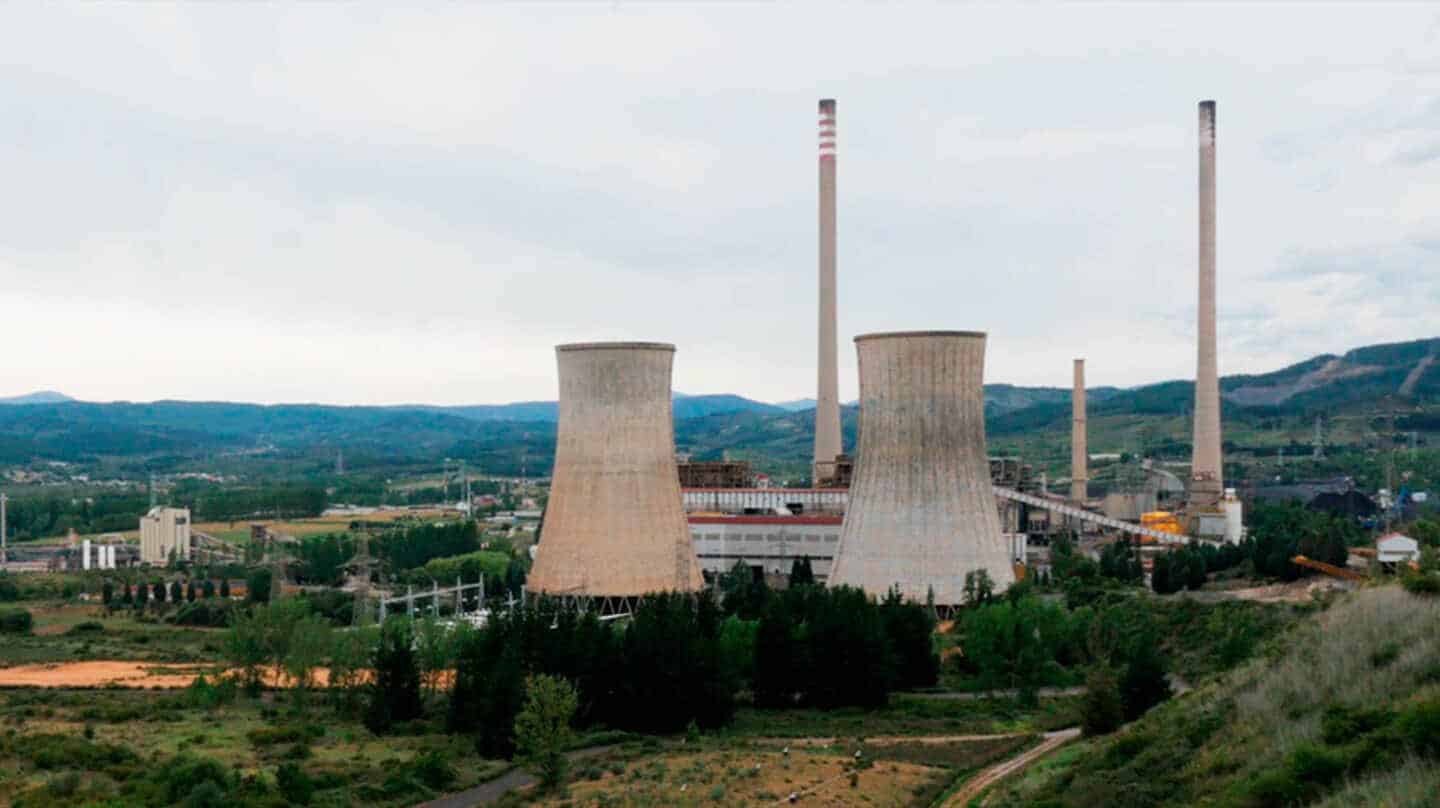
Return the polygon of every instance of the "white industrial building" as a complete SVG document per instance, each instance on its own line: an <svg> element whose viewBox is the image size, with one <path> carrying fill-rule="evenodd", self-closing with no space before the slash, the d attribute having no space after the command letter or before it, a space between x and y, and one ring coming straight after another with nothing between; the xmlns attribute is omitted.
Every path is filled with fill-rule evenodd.
<svg viewBox="0 0 1440 808"><path fill-rule="evenodd" d="M191 556L191 515L189 509L160 506L153 508L140 520L141 548L141 563L153 565L166 565L172 560L189 560Z"/></svg>
<svg viewBox="0 0 1440 808"><path fill-rule="evenodd" d="M1399 565L1419 560L1420 556L1419 544L1415 539L1398 533L1389 533L1376 541L1376 559L1380 564L1393 568Z"/></svg>
<svg viewBox="0 0 1440 808"><path fill-rule="evenodd" d="M690 514L688 520L692 542L702 571L712 574L722 574L731 570L739 562L764 575L788 574L796 560L808 558L817 582L824 582L829 576L843 520L839 515L812 515L806 516Z"/></svg>

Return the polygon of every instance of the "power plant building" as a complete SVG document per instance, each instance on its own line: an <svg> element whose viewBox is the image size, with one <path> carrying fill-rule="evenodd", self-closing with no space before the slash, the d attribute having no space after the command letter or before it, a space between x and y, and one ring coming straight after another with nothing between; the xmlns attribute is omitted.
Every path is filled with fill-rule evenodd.
<svg viewBox="0 0 1440 808"><path fill-rule="evenodd" d="M173 560L188 561L191 556L191 515L189 509L160 506L152 508L140 521L141 563L158 566L168 564Z"/></svg>
<svg viewBox="0 0 1440 808"><path fill-rule="evenodd" d="M619 342L560 345L556 348L560 385L558 435L551 493L533 569L527 581L527 590L561 596L602 597L632 597L659 591L697 591L704 585L683 508L675 454L671 392L673 344Z"/></svg>
<svg viewBox="0 0 1440 808"><path fill-rule="evenodd" d="M985 335L977 332L933 331L864 335L856 338L860 386L860 432L857 469L829 582L855 586L881 598L893 587L910 600L948 606L962 604L965 575L984 570L999 591L1015 581L1009 543L1003 535L992 486L986 448L982 389Z"/></svg>

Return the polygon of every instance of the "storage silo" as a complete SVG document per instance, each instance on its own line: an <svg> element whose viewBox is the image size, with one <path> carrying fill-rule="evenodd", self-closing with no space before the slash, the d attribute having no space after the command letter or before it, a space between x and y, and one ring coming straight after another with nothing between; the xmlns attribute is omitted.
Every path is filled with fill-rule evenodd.
<svg viewBox="0 0 1440 808"><path fill-rule="evenodd" d="M927 331L862 335L856 339L861 387L857 468L829 583L857 586L880 598L895 586L907 599L923 602L932 595L937 606L960 605L966 574L984 569L998 593L1014 582L1014 572L995 504L987 458L982 387L985 335L979 332Z"/></svg>
<svg viewBox="0 0 1440 808"><path fill-rule="evenodd" d="M628 597L661 591L696 591L703 585L683 508L675 457L671 395L671 375L675 346L661 343L615 342L560 345L556 348L560 387L558 432L554 471L540 544L526 586L529 591L561 596Z"/></svg>

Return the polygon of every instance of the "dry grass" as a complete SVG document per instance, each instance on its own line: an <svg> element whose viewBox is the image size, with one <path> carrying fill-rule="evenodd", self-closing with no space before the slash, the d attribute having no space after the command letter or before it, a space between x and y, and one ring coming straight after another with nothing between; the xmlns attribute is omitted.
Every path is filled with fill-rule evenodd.
<svg viewBox="0 0 1440 808"><path fill-rule="evenodd" d="M783 803L793 792L802 804L830 806L906 806L914 804L920 794L937 793L950 776L946 770L914 764L885 761L857 769L851 756L793 752L788 755L775 751L731 750L704 753L667 755L643 759L617 772L607 770L596 779L583 779L571 785L568 794L539 804L583 806L745 806Z"/></svg>
<svg viewBox="0 0 1440 808"><path fill-rule="evenodd" d="M1319 804L1315 808L1432 808L1440 797L1440 767L1413 760L1394 770L1350 784Z"/></svg>
<svg viewBox="0 0 1440 808"><path fill-rule="evenodd" d="M1266 735L1281 753L1289 752L1297 743L1318 737L1321 710L1327 705L1342 704L1359 706L1395 702L1409 697L1440 677L1440 601L1417 598L1394 586L1361 589L1291 635L1287 644L1289 653L1274 663L1257 661L1243 671L1236 701L1241 727Z"/></svg>

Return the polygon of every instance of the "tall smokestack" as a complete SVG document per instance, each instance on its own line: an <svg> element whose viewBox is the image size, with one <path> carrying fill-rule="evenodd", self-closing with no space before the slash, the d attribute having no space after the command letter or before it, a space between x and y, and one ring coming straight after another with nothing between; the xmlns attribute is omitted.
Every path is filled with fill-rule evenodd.
<svg viewBox="0 0 1440 808"><path fill-rule="evenodd" d="M1073 371L1072 418L1071 487L1070 499L1075 502L1084 502L1088 495L1088 464L1086 400L1084 359L1075 359Z"/></svg>
<svg viewBox="0 0 1440 808"><path fill-rule="evenodd" d="M1213 507L1218 504L1222 491L1220 403L1218 382L1216 316L1216 105L1214 101L1201 101L1199 106L1199 273L1197 319L1197 366L1193 435L1192 477L1188 501L1192 509Z"/></svg>
<svg viewBox="0 0 1440 808"><path fill-rule="evenodd" d="M834 99L824 99L819 102L819 241L818 386L816 400L814 462L814 479L817 484L834 478L836 457L843 452L838 395L836 261L836 108Z"/></svg>

